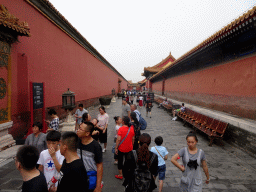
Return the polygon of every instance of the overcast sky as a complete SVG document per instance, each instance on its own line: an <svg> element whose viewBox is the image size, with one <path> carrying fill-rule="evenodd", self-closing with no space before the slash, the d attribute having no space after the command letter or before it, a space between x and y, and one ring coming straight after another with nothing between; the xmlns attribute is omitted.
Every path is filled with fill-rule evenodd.
<svg viewBox="0 0 256 192"><path fill-rule="evenodd" d="M171 53L176 59L192 49L206 39L244 13L249 9L256 5L256 0L128 0L67 0L50 0L57 10L73 25L102 56L106 59L128 80L132 80L133 82L137 82L145 78L140 75L143 71L144 67L152 66L160 62Z"/></svg>

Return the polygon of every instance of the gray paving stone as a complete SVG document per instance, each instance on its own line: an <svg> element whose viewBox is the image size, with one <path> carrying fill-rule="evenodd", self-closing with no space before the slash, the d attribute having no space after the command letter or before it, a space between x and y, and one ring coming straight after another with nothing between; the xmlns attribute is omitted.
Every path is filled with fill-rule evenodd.
<svg viewBox="0 0 256 192"><path fill-rule="evenodd" d="M208 192L222 192L226 191L230 192L251 191L256 191L256 159L255 159L239 149L224 142L224 146L222 146L215 144L211 147L208 146L209 141L207 137L203 134L198 133L198 147L204 150L205 152L211 180L209 184L203 184L203 191ZM145 108L139 109L149 125L145 131L151 135L152 139L150 147L155 145L154 140L155 137L161 135L164 140L163 146L165 146L169 152L168 159L166 162L167 169L163 192L179 191L179 185L181 173L170 161L172 156L181 148L187 146L185 138L189 131L193 130L189 125L183 126L183 122L179 121L172 121L172 115L161 109L154 107L152 110L152 119L145 117ZM104 169L103 178L104 184L102 192L123 191L122 181L114 178L115 174L118 174L117 166L112 163L114 163L113 154L111 150L113 143L115 123L113 117L117 115L121 115L121 99L117 99L117 103L112 103L106 110L110 117L108 129L108 141L107 152L103 154L103 163ZM0 191L17 191L18 186L21 186L22 180L14 165L14 160L0 168ZM88 110L92 117L96 117L98 113L98 107L95 107ZM206 178L204 174L202 171L203 178L204 182ZM154 192L159 190L157 188Z"/></svg>
<svg viewBox="0 0 256 192"><path fill-rule="evenodd" d="M249 190L243 185L239 185L231 184L230 187L232 189L241 190L245 190L243 191Z"/></svg>
<svg viewBox="0 0 256 192"><path fill-rule="evenodd" d="M249 185L245 184L244 186L254 192L256 191L256 184L255 183L251 185Z"/></svg>
<svg viewBox="0 0 256 192"><path fill-rule="evenodd" d="M12 179L7 182L1 185L0 186L0 190L7 190L11 189L13 190L17 190L21 189L22 184L23 182L22 180Z"/></svg>
<svg viewBox="0 0 256 192"><path fill-rule="evenodd" d="M214 188L219 189L227 189L227 186L223 184L217 183L215 183L213 184Z"/></svg>
<svg viewBox="0 0 256 192"><path fill-rule="evenodd" d="M6 183L11 179L7 178L0 178L0 186L5 183Z"/></svg>

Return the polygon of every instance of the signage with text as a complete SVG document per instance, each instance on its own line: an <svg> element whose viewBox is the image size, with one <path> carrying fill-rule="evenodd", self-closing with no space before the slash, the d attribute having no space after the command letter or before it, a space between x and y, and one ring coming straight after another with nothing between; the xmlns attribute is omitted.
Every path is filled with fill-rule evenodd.
<svg viewBox="0 0 256 192"><path fill-rule="evenodd" d="M149 96L151 101L154 101L154 94L155 93L152 92L148 93L148 95Z"/></svg>
<svg viewBox="0 0 256 192"><path fill-rule="evenodd" d="M43 83L32 83L33 89L33 109L38 109L43 108Z"/></svg>

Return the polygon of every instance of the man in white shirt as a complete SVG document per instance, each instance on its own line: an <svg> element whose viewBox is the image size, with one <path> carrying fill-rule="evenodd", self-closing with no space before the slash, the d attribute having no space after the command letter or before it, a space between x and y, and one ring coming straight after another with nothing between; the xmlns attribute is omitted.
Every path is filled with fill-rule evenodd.
<svg viewBox="0 0 256 192"><path fill-rule="evenodd" d="M140 119L140 113L137 109L137 106L134 104L132 104L130 108L132 112L135 112L136 113L136 117L139 122Z"/></svg>
<svg viewBox="0 0 256 192"><path fill-rule="evenodd" d="M130 114L131 110L130 111L130 106L127 102L126 99L122 99L122 117L127 116L130 118Z"/></svg>
<svg viewBox="0 0 256 192"><path fill-rule="evenodd" d="M83 114L85 113L89 113L88 112L87 110L83 108L83 104L79 104L78 107L78 108L75 113L75 116L77 120L76 123L76 131L81 123Z"/></svg>

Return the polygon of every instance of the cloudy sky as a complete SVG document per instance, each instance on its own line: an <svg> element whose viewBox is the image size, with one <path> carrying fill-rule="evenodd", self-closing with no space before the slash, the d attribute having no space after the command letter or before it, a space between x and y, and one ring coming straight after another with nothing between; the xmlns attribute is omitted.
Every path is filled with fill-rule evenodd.
<svg viewBox="0 0 256 192"><path fill-rule="evenodd" d="M55 7L98 51L105 58L128 80L132 80L133 82L137 82L145 78L140 75L143 71L144 67L152 66L160 62L171 53L176 59L178 58L224 27L244 13L249 9L256 5L256 0L128 0L66 0L49 0Z"/></svg>

